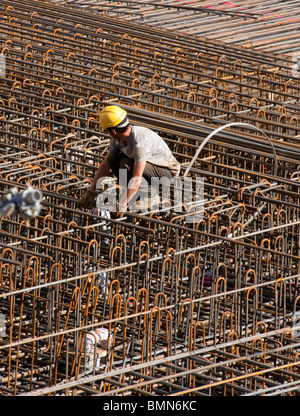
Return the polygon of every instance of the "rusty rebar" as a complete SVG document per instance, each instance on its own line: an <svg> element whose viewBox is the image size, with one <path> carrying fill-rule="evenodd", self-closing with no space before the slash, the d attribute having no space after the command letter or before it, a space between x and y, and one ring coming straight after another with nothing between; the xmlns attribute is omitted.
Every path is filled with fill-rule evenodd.
<svg viewBox="0 0 300 416"><path fill-rule="evenodd" d="M13 186L23 190L28 184L43 192L42 212L28 223L18 216L0 218L0 390L2 395L143 395L147 396L208 395L298 395L299 373L299 203L299 80L291 70L289 59L196 39L159 29L144 27L85 10L79 16L77 7L51 4L48 11L45 1L4 0L1 4L0 52L5 60L5 72L0 84L0 183L2 196ZM178 204L176 183L163 207L142 214L129 212L120 220L110 218L109 213L96 207L88 211L78 207L77 200L90 183L109 146L109 137L99 131L98 110L109 103L116 103L126 109L132 122L153 129L162 135L182 167L179 179L189 178L193 187L203 178L203 193L195 199Z"/></svg>

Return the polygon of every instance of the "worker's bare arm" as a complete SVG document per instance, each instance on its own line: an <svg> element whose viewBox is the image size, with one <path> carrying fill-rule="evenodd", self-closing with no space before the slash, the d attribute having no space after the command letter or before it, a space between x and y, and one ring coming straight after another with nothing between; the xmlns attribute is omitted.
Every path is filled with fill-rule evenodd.
<svg viewBox="0 0 300 416"><path fill-rule="evenodd" d="M108 154L103 161L101 163L98 169L97 170L93 180L89 188L91 191L95 191L96 189L98 180L107 176L110 170L109 164L108 161Z"/></svg>
<svg viewBox="0 0 300 416"><path fill-rule="evenodd" d="M120 201L120 209L121 207L125 208L131 199L138 190L140 186L142 178L143 173L146 165L146 159L145 161L137 162L134 163L132 179L130 180L127 188L127 192L123 195Z"/></svg>

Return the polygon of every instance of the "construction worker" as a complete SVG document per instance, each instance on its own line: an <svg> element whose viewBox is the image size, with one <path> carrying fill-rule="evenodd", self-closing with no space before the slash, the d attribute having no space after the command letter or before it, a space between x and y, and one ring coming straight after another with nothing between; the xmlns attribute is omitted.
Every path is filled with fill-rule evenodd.
<svg viewBox="0 0 300 416"><path fill-rule="evenodd" d="M103 178L107 177L111 170L120 183L120 170L125 169L128 174L127 188L117 204L115 212L122 216L126 210L130 202L139 189L143 179L146 180L147 184L154 188L161 178L166 178L170 181L174 176L178 176L180 169L180 165L171 152L165 141L157 134L148 128L130 125L126 111L118 106L113 105L105 107L100 113L99 118L102 132L108 132L112 139L110 144L109 151L97 170L92 182L90 186L82 196L79 201L80 206L86 208L92 208L97 194L97 182ZM149 208L149 201L152 206L158 203L158 194L154 192L154 199L145 198ZM145 204L140 200L140 209L146 209Z"/></svg>

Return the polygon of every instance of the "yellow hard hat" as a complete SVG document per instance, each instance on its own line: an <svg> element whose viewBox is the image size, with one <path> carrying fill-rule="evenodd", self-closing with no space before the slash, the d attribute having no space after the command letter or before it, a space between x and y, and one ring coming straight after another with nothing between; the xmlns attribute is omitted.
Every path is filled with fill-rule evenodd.
<svg viewBox="0 0 300 416"><path fill-rule="evenodd" d="M108 106L101 110L100 114L99 115L99 119L102 131L102 132L105 130L109 128L118 127L124 127L129 123L127 117L127 112L123 109L117 106L111 105L113 106Z"/></svg>

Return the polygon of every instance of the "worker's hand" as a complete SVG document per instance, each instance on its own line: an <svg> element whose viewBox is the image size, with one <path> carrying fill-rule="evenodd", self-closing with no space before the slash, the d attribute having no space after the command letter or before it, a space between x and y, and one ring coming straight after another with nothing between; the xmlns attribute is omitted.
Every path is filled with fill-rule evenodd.
<svg viewBox="0 0 300 416"><path fill-rule="evenodd" d="M93 206L98 193L96 191L92 191L88 189L85 192L81 197L78 202L78 205L83 208L91 209Z"/></svg>

